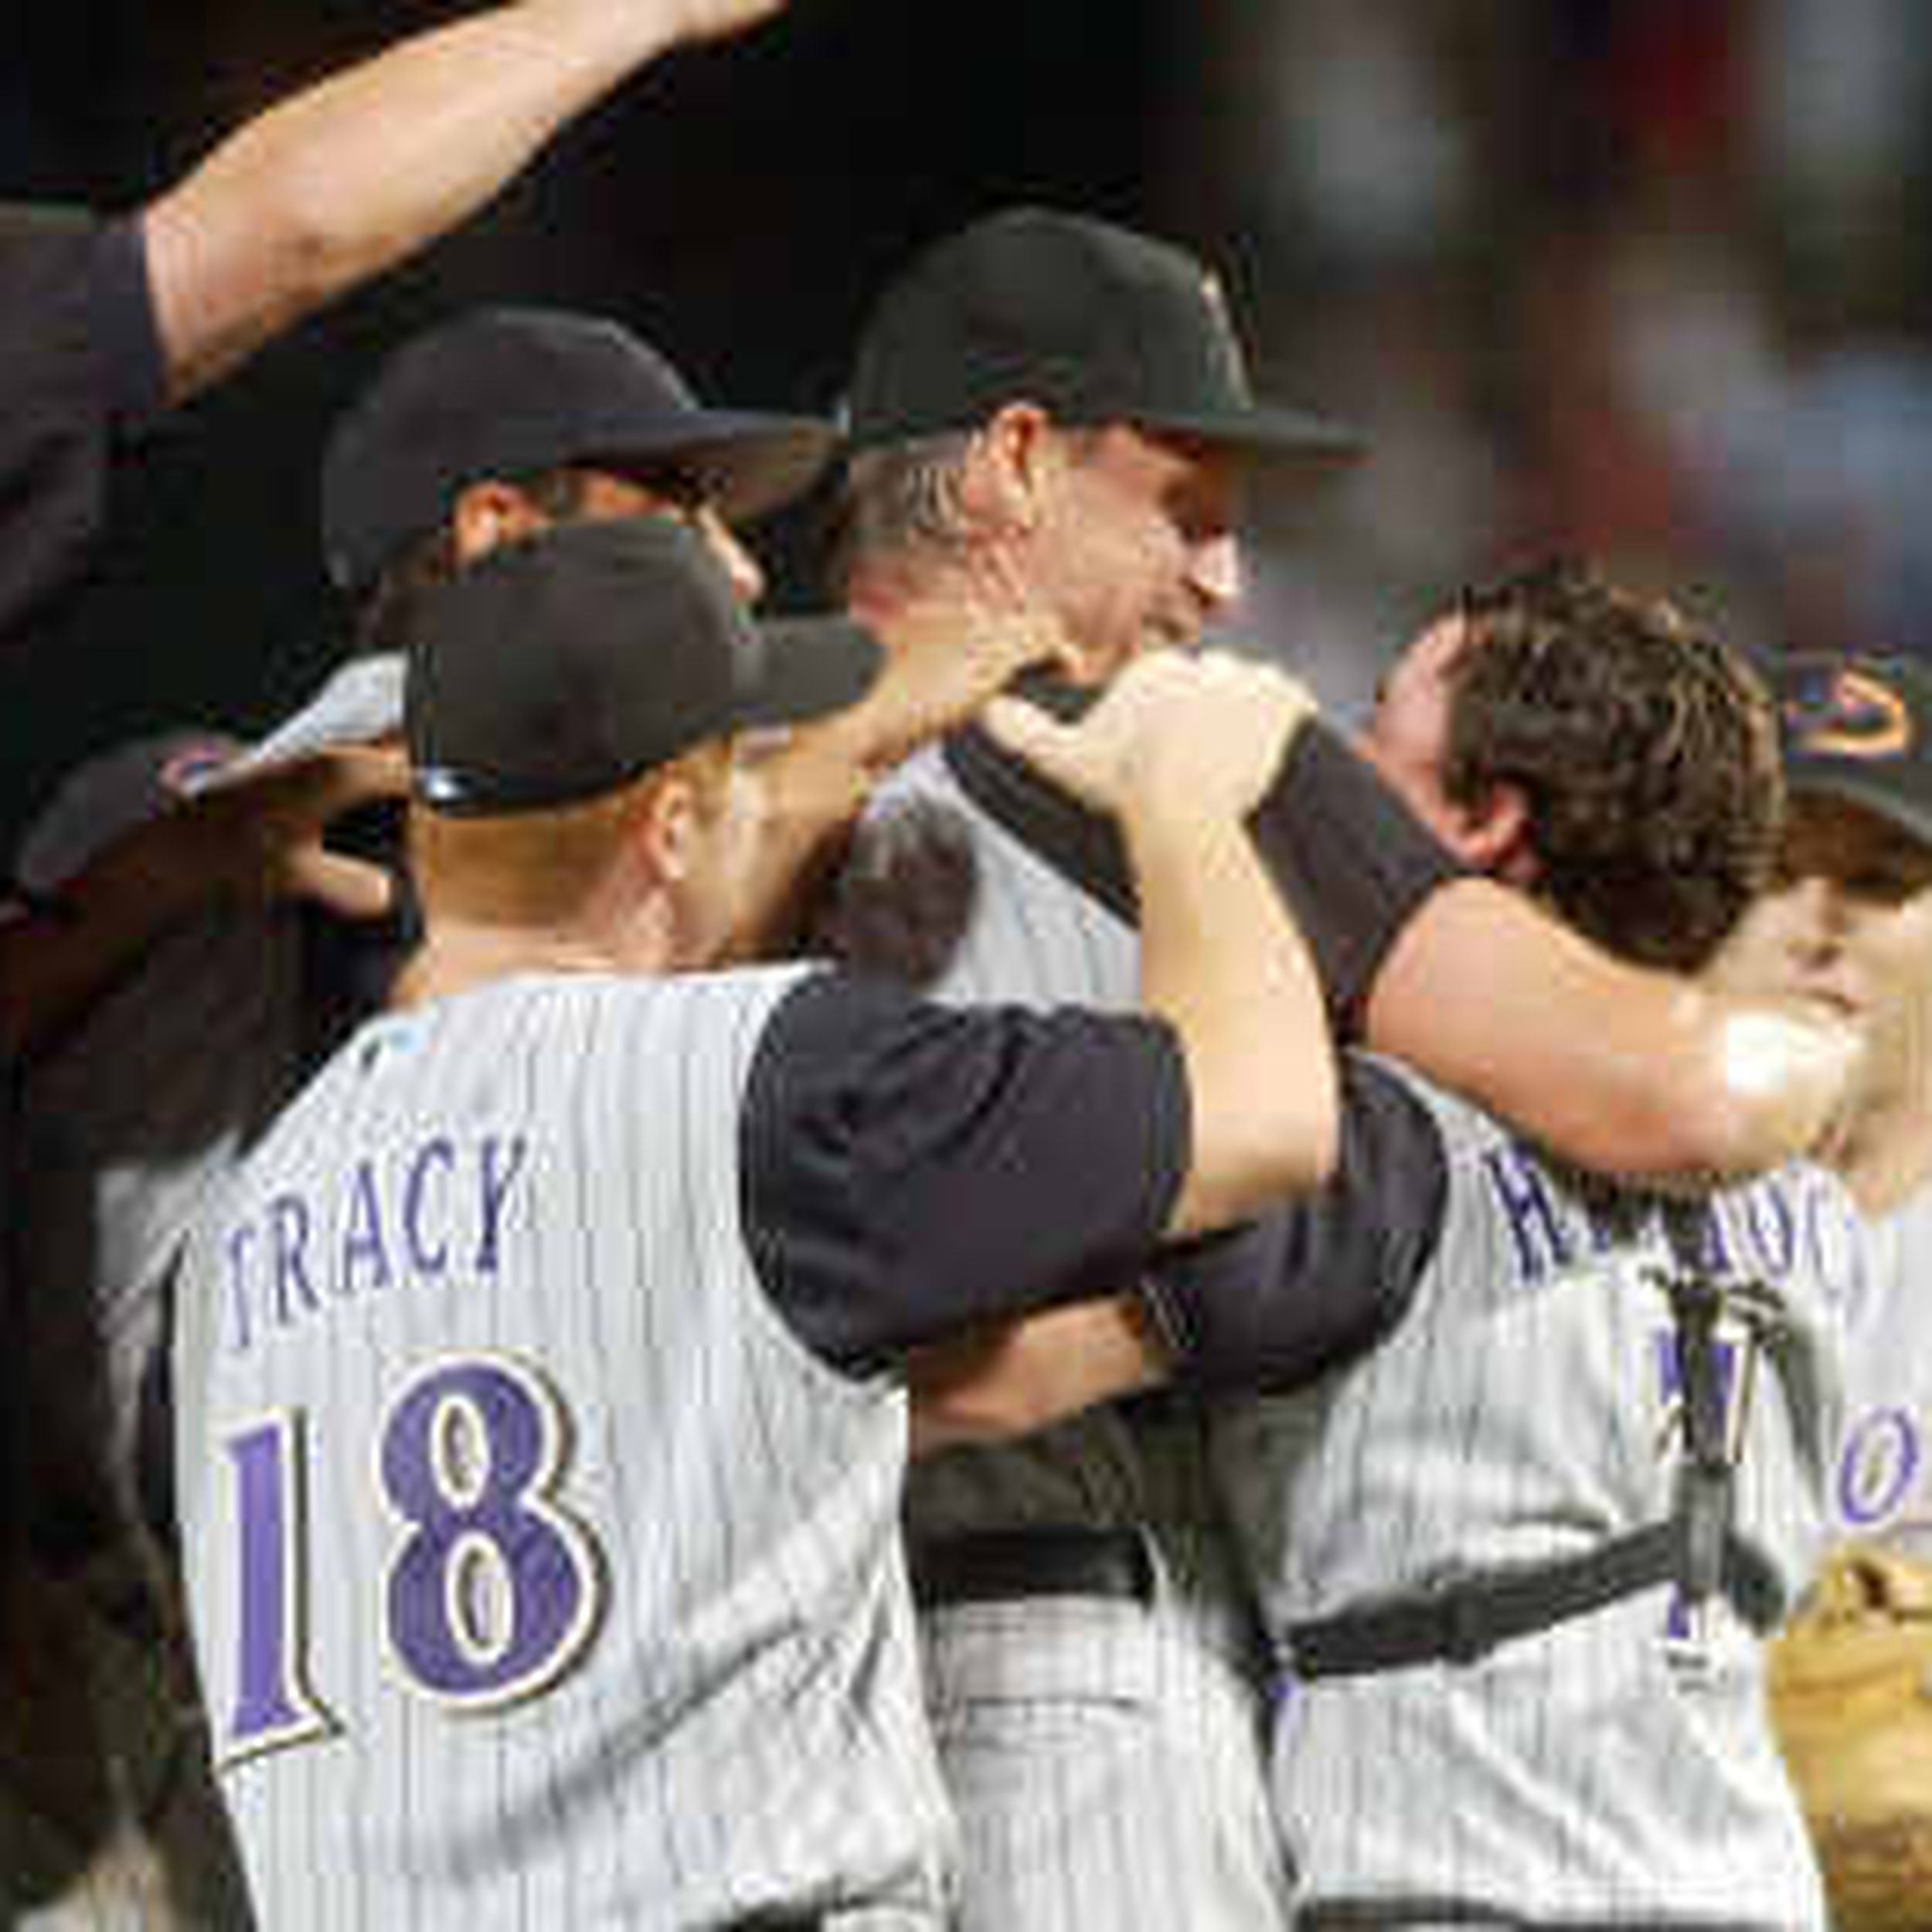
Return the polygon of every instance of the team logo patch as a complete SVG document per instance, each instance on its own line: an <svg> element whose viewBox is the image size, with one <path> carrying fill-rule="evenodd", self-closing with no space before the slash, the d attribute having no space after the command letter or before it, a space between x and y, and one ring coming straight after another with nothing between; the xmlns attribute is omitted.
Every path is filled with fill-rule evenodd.
<svg viewBox="0 0 1932 1932"><path fill-rule="evenodd" d="M1805 755L1867 760L1901 756L1911 750L1915 737L1913 723L1906 700L1878 677L1862 671L1844 669L1819 679L1785 701L1783 709L1792 750Z"/></svg>

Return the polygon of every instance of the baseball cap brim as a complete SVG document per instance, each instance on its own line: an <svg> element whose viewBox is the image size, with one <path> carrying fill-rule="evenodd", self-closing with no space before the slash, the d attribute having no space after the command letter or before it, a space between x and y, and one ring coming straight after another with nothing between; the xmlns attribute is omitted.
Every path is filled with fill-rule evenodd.
<svg viewBox="0 0 1932 1932"><path fill-rule="evenodd" d="M1787 759L1786 787L1790 796L1828 798L1858 807L1901 830L1917 842L1932 848L1932 805L1903 794L1896 785L1887 784L1868 766L1849 760L1800 757Z"/></svg>
<svg viewBox="0 0 1932 1932"><path fill-rule="evenodd" d="M289 766L335 747L373 743L402 733L405 662L401 654L389 653L350 659L338 666L303 707L224 764L203 776L194 789L219 788L240 782L268 770Z"/></svg>
<svg viewBox="0 0 1932 1932"><path fill-rule="evenodd" d="M847 708L862 698L872 686L883 662L883 651L874 634L862 625L839 616L771 619L756 625L764 657L755 689L746 695L736 721L740 728L781 727L804 723Z"/></svg>
<svg viewBox="0 0 1932 1932"><path fill-rule="evenodd" d="M1134 412L1130 420L1145 427L1194 438L1250 460L1353 463L1367 457L1369 445L1366 434L1345 424L1301 411L1259 403L1239 412Z"/></svg>
<svg viewBox="0 0 1932 1932"><path fill-rule="evenodd" d="M752 413L705 410L695 427L699 433L651 449L611 451L613 457L631 454L675 458L692 467L721 515L732 524L755 520L804 495L825 469L837 447L837 432L830 424L808 419Z"/></svg>

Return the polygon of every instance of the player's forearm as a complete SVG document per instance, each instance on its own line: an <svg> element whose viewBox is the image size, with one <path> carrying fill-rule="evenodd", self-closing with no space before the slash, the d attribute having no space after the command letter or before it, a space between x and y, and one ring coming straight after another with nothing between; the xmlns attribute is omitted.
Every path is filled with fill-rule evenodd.
<svg viewBox="0 0 1932 1932"><path fill-rule="evenodd" d="M405 41L271 109L228 138L187 179L151 206L144 221L158 319L176 396L202 386L301 315L447 231L484 205L562 125L679 37L687 9L665 0L521 0Z"/></svg>
<svg viewBox="0 0 1932 1932"><path fill-rule="evenodd" d="M1400 936L1376 981L1366 1009L1367 1041L1479 1104L1575 1165L1659 1185L1703 1185L1757 1172L1814 1147L1836 1113L1854 1059L1849 1034L1798 1014L1723 1000L1688 981L1618 962L1550 919L1517 893L1485 880L1463 880L1435 894Z"/></svg>
<svg viewBox="0 0 1932 1932"><path fill-rule="evenodd" d="M1089 1407L1154 1386L1165 1378L1167 1359L1137 1297L1121 1296L1063 1306L913 1352L906 1373L912 1397L912 1452L916 1457L958 1445L1009 1440L1053 1425Z"/></svg>
<svg viewBox="0 0 1932 1932"><path fill-rule="evenodd" d="M1141 895L1142 1002L1176 1027L1185 1057L1193 1109L1193 1159L1169 1232L1181 1234L1228 1225L1281 1198L1320 1185L1332 1172L1337 1148L1337 1086L1321 992L1305 947L1240 825L1202 814L1150 781L1145 800L1125 823Z"/></svg>

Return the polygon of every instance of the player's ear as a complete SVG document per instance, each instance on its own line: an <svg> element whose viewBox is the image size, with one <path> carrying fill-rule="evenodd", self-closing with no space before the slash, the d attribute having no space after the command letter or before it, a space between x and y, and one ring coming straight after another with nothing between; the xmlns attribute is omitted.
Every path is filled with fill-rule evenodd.
<svg viewBox="0 0 1932 1932"><path fill-rule="evenodd" d="M630 815L627 835L654 876L667 884L681 885L689 879L701 858L702 817L696 785L687 773L674 768L660 773L638 791L635 810Z"/></svg>
<svg viewBox="0 0 1932 1932"><path fill-rule="evenodd" d="M457 496L451 512L450 527L458 562L465 567L505 543L536 534L551 521L522 490L508 482L487 478L469 485Z"/></svg>
<svg viewBox="0 0 1932 1932"><path fill-rule="evenodd" d="M995 536L1024 535L1040 521L1043 498L1063 458L1053 437L1051 419L1036 404L1018 400L1002 406L973 436L961 480L962 505L975 528Z"/></svg>
<svg viewBox="0 0 1932 1932"><path fill-rule="evenodd" d="M1532 840L1529 798L1520 787L1504 781L1494 785L1475 804L1458 807L1459 822L1453 843L1458 856L1480 872L1524 888L1535 883L1541 868Z"/></svg>

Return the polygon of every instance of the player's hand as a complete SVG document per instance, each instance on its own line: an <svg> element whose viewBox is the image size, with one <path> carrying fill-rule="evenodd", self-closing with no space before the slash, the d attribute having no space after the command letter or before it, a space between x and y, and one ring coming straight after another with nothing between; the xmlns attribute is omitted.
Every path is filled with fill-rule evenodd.
<svg viewBox="0 0 1932 1932"><path fill-rule="evenodd" d="M1067 666L1071 651L1064 628L1056 618L1035 612L990 611L982 605L927 604L915 612L876 627L889 648L886 667L866 698L832 721L854 753L876 772L890 770L922 745L947 735L974 718L1021 672L1038 666Z"/></svg>
<svg viewBox="0 0 1932 1932"><path fill-rule="evenodd" d="M328 850L324 842L328 828L346 813L366 804L406 796L409 781L406 759L400 748L345 745L224 783L218 779L155 824L155 831L170 847L164 862L201 866L239 896L252 900L305 900L350 918L378 918L391 909L394 883L382 866Z"/></svg>
<svg viewBox="0 0 1932 1932"><path fill-rule="evenodd" d="M1131 665L1079 723L1066 725L1025 701L1002 696L988 706L983 719L989 733L1091 808L1120 815L1149 800L1244 818L1267 791L1296 732L1317 708L1307 688L1275 668L1218 652L1192 657L1162 650Z"/></svg>

